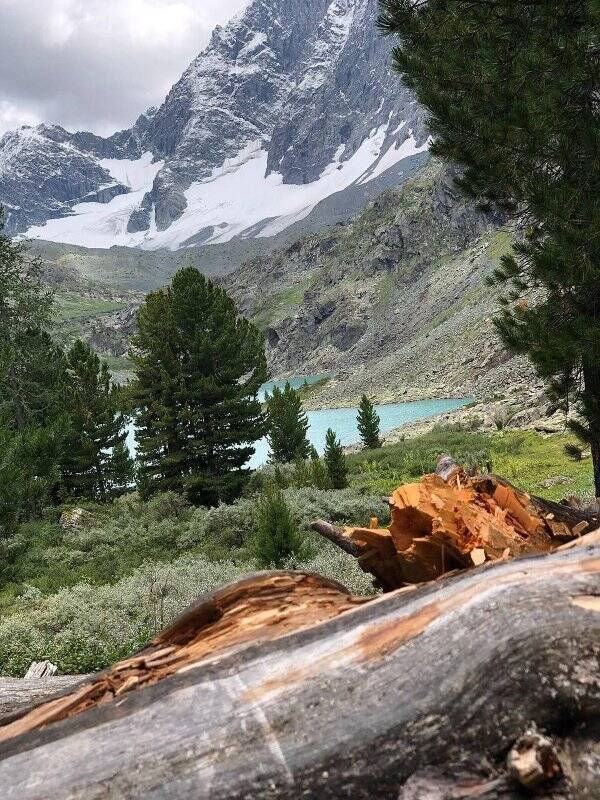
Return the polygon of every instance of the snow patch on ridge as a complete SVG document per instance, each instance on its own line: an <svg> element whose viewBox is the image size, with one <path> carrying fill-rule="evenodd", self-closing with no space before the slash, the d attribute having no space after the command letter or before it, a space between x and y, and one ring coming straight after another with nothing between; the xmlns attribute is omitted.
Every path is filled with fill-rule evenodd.
<svg viewBox="0 0 600 800"><path fill-rule="evenodd" d="M188 205L183 215L165 231L151 230L148 240L141 246L150 248L163 247L174 249L181 247L199 231L209 229L214 231L204 243L224 243L252 228L256 237L273 236L310 214L317 204L327 197L346 188L357 181L379 156L388 125L373 130L349 161L340 162L343 148L338 149L336 160L327 166L316 181L306 184L284 184L280 173L271 173L265 177L268 155L259 141L249 145L234 159L227 160L221 169L214 171L210 178L193 184L185 193Z"/></svg>
<svg viewBox="0 0 600 800"><path fill-rule="evenodd" d="M129 188L133 191L139 191L143 189L147 191L152 187L153 181L164 162L159 162L153 163L153 156L151 152L145 152L139 160L121 159L102 159L98 161L99 165L103 168L120 184Z"/></svg>
<svg viewBox="0 0 600 800"><path fill-rule="evenodd" d="M378 177L405 158L421 153L427 150L431 143L431 137L422 145L418 146L410 128L409 135L402 144L396 142L392 143L374 166L369 169L357 182L360 185L367 183Z"/></svg>
<svg viewBox="0 0 600 800"><path fill-rule="evenodd" d="M145 195L152 187L154 179L164 164L163 160L152 164L152 153L146 153L137 161L126 159L104 159L99 162L117 182L130 188L131 192L115 197L109 203L91 202L79 203L73 207L73 214L69 216L50 220L43 226L34 226L28 230L27 237L94 248L108 249L115 245L138 246L143 238L143 234L129 234L127 228L132 212L139 208Z"/></svg>
<svg viewBox="0 0 600 800"><path fill-rule="evenodd" d="M205 179L193 183L185 192L187 206L182 215L165 230L158 231L153 215L150 230L133 233L126 231L131 213L139 208L163 162L152 163L152 156L147 152L139 161L105 159L100 162L115 180L131 189L129 193L114 198L108 203L89 202L76 205L71 216L51 220L45 225L32 228L27 232L30 237L97 248L108 248L115 245L151 249L168 248L173 250L187 246L200 231L204 234L203 243L222 243L247 233L259 237L273 236L308 216L322 200L355 184L363 184L374 179L404 158L427 150L428 143L418 147L411 133L398 149L393 144L383 153L390 121L373 129L356 152L343 162L344 144L339 147L332 162L323 171L317 180L306 184L285 184L280 173L266 175L268 154L261 139L250 143L235 156L227 159Z"/></svg>

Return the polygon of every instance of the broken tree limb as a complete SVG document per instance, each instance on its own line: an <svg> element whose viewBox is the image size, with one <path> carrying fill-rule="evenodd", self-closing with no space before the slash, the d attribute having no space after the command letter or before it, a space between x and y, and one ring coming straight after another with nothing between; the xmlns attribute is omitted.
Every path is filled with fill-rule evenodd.
<svg viewBox="0 0 600 800"><path fill-rule="evenodd" d="M520 491L503 479L493 475L468 476L449 456L440 460L436 473L424 476L419 482L400 486L390 497L391 521L389 528L334 528L321 521L313 527L347 552L354 554L363 570L372 574L384 591L436 579L443 574L506 558L547 552L600 526L599 517L592 513L542 499Z"/></svg>
<svg viewBox="0 0 600 800"><path fill-rule="evenodd" d="M360 550L345 534L343 530L325 521L317 520L311 524L311 528L330 541L347 553L357 558L360 556Z"/></svg>
<svg viewBox="0 0 600 800"><path fill-rule="evenodd" d="M227 798L338 798L394 800L411 775L473 752L499 762L532 722L549 735L600 718L600 612L588 599L600 595L600 544L583 545L540 556L497 562L405 592L396 592L356 604L335 585L315 584L308 594L298 587L308 576L288 574L262 619L259 605L250 609L255 578L218 591L185 614L172 636L166 632L150 648L165 647L167 640L184 649L198 619L196 644L217 642L227 619L232 625L224 648L199 647L181 668L164 673L161 679L92 705L78 714L9 737L0 747L0 782L5 800L92 800L160 800L223 800ZM304 601L315 587L325 592L311 610ZM261 576L257 595L264 599L269 576ZM298 613L303 623L298 630L290 620ZM310 625L315 609L328 608Z"/></svg>
<svg viewBox="0 0 600 800"><path fill-rule="evenodd" d="M27 713L19 712L0 721L0 743L74 716L133 691L156 683L177 672L226 650L252 642L280 637L286 633L329 619L369 601L364 597L351 597L343 586L322 576L305 573L282 572L278 573L259 573L203 597L150 642L148 646L130 658L76 686L73 691L60 694Z"/></svg>

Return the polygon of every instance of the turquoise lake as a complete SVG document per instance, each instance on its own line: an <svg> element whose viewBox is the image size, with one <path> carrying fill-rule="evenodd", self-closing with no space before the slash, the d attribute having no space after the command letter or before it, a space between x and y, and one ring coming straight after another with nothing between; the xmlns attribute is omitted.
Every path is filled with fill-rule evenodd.
<svg viewBox="0 0 600 800"><path fill-rule="evenodd" d="M380 405L375 407L380 417L382 434L413 421L433 417L459 408L469 403L471 399L432 399L428 400ZM333 408L306 412L309 423L309 439L321 455L324 449L326 431L330 427L335 431L343 445L350 445L359 441L356 417L357 408ZM255 444L256 451L249 464L253 469L267 463L269 456L268 440L262 439ZM323 376L312 376L289 379L293 388L298 388L305 383L311 384L316 382ZM259 397L263 401L266 392L272 391L274 386L282 386L286 383L271 381L262 387ZM136 453L133 426L129 426L128 445L132 453Z"/></svg>
<svg viewBox="0 0 600 800"><path fill-rule="evenodd" d="M434 399L429 400L379 405L375 407L381 419L381 433L383 434L412 421L429 418L461 407L469 403L470 399ZM327 428L331 427L336 433L343 445L350 445L359 441L356 416L357 408L337 408L312 411L307 412L309 424L309 439L319 453L323 453ZM263 439L255 444L256 451L250 463L251 467L255 468L262 465L268 461L269 451L267 440Z"/></svg>

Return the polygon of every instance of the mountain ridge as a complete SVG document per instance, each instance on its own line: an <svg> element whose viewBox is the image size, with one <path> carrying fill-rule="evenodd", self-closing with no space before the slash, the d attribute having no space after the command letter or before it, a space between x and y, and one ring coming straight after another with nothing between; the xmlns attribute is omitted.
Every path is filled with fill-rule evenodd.
<svg viewBox="0 0 600 800"><path fill-rule="evenodd" d="M398 163L427 149L429 139L424 112L390 67L391 44L376 32L377 0L254 0L226 26L216 28L206 49L192 61L159 108L142 113L133 127L105 139L85 132L71 134L59 126L42 125L7 134L0 140L0 199L6 207L8 231L38 238L94 247L117 245L171 249L244 237L270 237L309 215L318 204L333 194L354 190L391 170L393 177ZM123 178L129 172L141 177L135 184Z"/></svg>

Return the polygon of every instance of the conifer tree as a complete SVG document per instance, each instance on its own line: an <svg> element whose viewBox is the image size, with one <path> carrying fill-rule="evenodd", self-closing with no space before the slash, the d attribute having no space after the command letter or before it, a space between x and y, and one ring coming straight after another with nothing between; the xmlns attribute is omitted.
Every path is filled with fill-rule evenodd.
<svg viewBox="0 0 600 800"><path fill-rule="evenodd" d="M126 436L125 419L119 408L118 390L111 382L111 377L107 366L87 344L79 340L72 345L67 354L69 381L65 404L70 416L70 428L62 466L62 483L64 491L71 496L84 497L104 501L121 492L133 480L133 463L124 446Z"/></svg>
<svg viewBox="0 0 600 800"><path fill-rule="evenodd" d="M0 410L6 423L18 430L30 425L49 425L60 413L62 389L65 378L64 360L60 349L54 345L47 331L51 319L53 300L52 293L45 288L42 281L40 260L28 258L24 244L14 242L3 233L2 213L0 208Z"/></svg>
<svg viewBox="0 0 600 800"><path fill-rule="evenodd" d="M130 453L125 440L117 442L112 452L112 456L109 463L108 477L110 485L110 493L112 497L117 497L125 493L131 486L135 477L135 464Z"/></svg>
<svg viewBox="0 0 600 800"><path fill-rule="evenodd" d="M310 444L308 438L309 423L306 414L303 410L299 393L287 381L283 390L275 386L272 393L266 397L268 429L268 440L271 452L271 461L278 463L289 463L307 459L310 453Z"/></svg>
<svg viewBox="0 0 600 800"><path fill-rule="evenodd" d="M223 289L214 284L193 267L185 267L175 275L171 285L148 295L138 314L138 335L134 338L132 355L136 368L136 380L131 393L136 421L140 487L146 494L169 490L185 493L191 503L209 505L234 499L241 491L249 473L246 464L254 452L253 443L265 434L265 421L257 394L267 375L263 335L238 313L236 306Z"/></svg>
<svg viewBox="0 0 600 800"><path fill-rule="evenodd" d="M381 447L382 443L380 437L380 417L376 412L374 406L367 396L363 394L360 402L357 419L359 433L363 444L366 449L376 449Z"/></svg>
<svg viewBox="0 0 600 800"><path fill-rule="evenodd" d="M319 489L326 489L331 488L330 485L329 475L325 464L313 447L308 460L298 459L295 463L295 467L293 477L293 485L297 487L311 487Z"/></svg>
<svg viewBox="0 0 600 800"><path fill-rule="evenodd" d="M260 566L267 568L271 567L280 568L287 559L299 552L301 541L294 518L280 490L272 488L267 490L259 502L257 516L257 532L254 545L256 557Z"/></svg>
<svg viewBox="0 0 600 800"><path fill-rule="evenodd" d="M66 376L65 362L62 352L52 341L47 329L51 319L53 297L43 285L39 260L29 258L23 244L16 243L2 233L2 213L0 208L0 531L6 536L17 523L36 515L50 499L59 477L58 468L67 421L63 405Z"/></svg>
<svg viewBox="0 0 600 800"><path fill-rule="evenodd" d="M600 202L600 161L597 144L600 140L598 31L600 27L600 3L587 0L557 3L534 0L498 0L475 3L463 0L381 0L383 31L399 36L394 64L431 114L429 123L435 140L431 151L464 167L460 184L467 193L519 213L526 234L511 256L504 257L492 280L509 287L496 325L509 348L529 355L540 374L566 406L575 402L586 422L574 428L592 447L596 493L600 496Z"/></svg>
<svg viewBox="0 0 600 800"><path fill-rule="evenodd" d="M326 443L324 457L325 464L328 472L330 485L332 489L342 489L348 487L348 470L346 458L341 444L335 433L332 429L328 429L326 433Z"/></svg>
<svg viewBox="0 0 600 800"><path fill-rule="evenodd" d="M48 502L52 493L60 478L59 464L63 449L63 429L57 425L44 427L33 425L27 425L17 430L13 425L0 421L0 539L6 538L13 534L19 523L37 517Z"/></svg>

